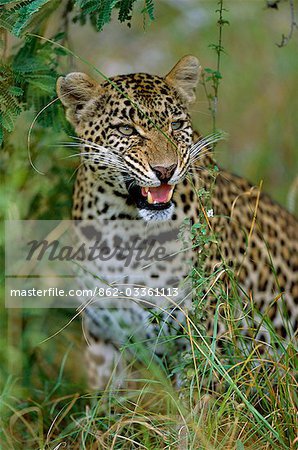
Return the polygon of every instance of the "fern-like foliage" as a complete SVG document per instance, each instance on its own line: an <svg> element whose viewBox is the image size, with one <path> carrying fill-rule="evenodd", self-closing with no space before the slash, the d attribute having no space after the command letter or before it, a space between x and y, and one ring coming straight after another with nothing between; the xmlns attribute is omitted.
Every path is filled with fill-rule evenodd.
<svg viewBox="0 0 298 450"><path fill-rule="evenodd" d="M61 49L49 42L43 43L39 40L33 37L26 39L25 43L13 58L11 58L8 64L0 66L0 142L2 142L5 133L13 131L16 119L22 111L32 109L36 114L56 97L55 86L58 75L58 55L61 54ZM55 124L55 119L58 113L58 104L53 104L46 113L39 116L39 122L46 126ZM61 35L55 38L60 39Z"/></svg>
<svg viewBox="0 0 298 450"><path fill-rule="evenodd" d="M40 25L59 4L59 0L24 0L13 2L6 0L1 0L0 3L2 6L0 13L0 26L6 29L13 34L18 37L22 36L26 31L38 28Z"/></svg>
<svg viewBox="0 0 298 450"><path fill-rule="evenodd" d="M101 31L105 24L109 23L111 20L113 9L118 10L118 20L121 22L127 22L129 23L132 17L133 7L138 0L75 0L75 5L79 7L78 14L75 16L74 21L80 21L80 23L85 23L87 18L89 17L92 24L98 31ZM150 20L154 20L154 5L153 0L144 0L144 7L142 11L143 14L147 14Z"/></svg>
<svg viewBox="0 0 298 450"><path fill-rule="evenodd" d="M151 21L152 20L153 22L154 18L154 4L153 0L145 0L145 11L148 15Z"/></svg>
<svg viewBox="0 0 298 450"><path fill-rule="evenodd" d="M4 133L13 131L16 118L20 114L22 110L22 106L20 98L22 98L24 93L23 89L18 85L20 81L10 65L0 65L0 145L2 142L4 137Z"/></svg>
<svg viewBox="0 0 298 450"><path fill-rule="evenodd" d="M43 21L48 18L50 13L54 11L61 2L58 0L18 0L14 1L8 0L0 0L0 27L4 28L16 36L19 37L28 31L37 29ZM74 9L77 11L73 20L81 23L85 23L88 17L98 31L102 30L103 26L111 21L112 13L114 9L118 10L118 20L121 22L130 22L134 4L141 0L70 0L67 5L67 13ZM142 14L147 14L150 20L154 20L154 4L153 0L142 0L144 4Z"/></svg>

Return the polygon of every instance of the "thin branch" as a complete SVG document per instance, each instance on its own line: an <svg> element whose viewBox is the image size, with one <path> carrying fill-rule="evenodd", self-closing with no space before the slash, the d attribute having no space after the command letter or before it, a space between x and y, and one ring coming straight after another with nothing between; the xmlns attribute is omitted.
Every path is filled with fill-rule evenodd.
<svg viewBox="0 0 298 450"><path fill-rule="evenodd" d="M295 10L294 4L294 0L289 0L290 14L291 20L289 33L286 35L283 34L282 37L281 41L279 44L275 44L280 48L286 46L291 39L293 35L295 29L298 29L298 25L296 21Z"/></svg>

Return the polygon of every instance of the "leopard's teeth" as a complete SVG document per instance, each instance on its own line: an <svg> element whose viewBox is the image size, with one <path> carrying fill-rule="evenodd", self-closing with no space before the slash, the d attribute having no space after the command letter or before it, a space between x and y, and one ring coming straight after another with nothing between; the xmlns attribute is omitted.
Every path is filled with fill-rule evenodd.
<svg viewBox="0 0 298 450"><path fill-rule="evenodd" d="M148 188L147 202L150 204L154 203L153 202L153 199L151 194Z"/></svg>
<svg viewBox="0 0 298 450"><path fill-rule="evenodd" d="M144 187L145 192L148 193L149 189L149 187Z"/></svg>
<svg viewBox="0 0 298 450"><path fill-rule="evenodd" d="M174 187L169 191L166 201L166 203L170 201L172 197L173 193Z"/></svg>

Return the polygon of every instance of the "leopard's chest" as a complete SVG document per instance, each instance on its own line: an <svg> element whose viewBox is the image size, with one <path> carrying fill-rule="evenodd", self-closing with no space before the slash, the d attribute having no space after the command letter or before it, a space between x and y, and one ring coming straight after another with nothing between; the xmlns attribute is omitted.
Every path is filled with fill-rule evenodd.
<svg viewBox="0 0 298 450"><path fill-rule="evenodd" d="M83 271L77 274L82 290L88 290L94 293L93 297L85 307L87 327L93 336L113 342L117 346L121 346L131 336L136 336L138 341L152 340L156 353L163 353L163 345L156 340L164 341L164 336L175 335L179 332L180 325L184 320L184 296L191 293L180 283L189 271L189 256L186 251L182 251L182 243L179 238L180 227L168 223L158 224L147 224L140 220L114 219L109 219L98 216L97 219L80 221L77 225L77 237L80 242L84 242L88 248L97 248L92 254L93 259L85 262ZM187 299L189 305L190 295ZM87 300L82 298L82 302Z"/></svg>

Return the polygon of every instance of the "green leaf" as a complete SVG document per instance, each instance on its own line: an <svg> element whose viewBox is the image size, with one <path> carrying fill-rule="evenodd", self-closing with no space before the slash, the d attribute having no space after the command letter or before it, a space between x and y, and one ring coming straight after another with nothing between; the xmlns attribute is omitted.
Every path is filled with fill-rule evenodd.
<svg viewBox="0 0 298 450"><path fill-rule="evenodd" d="M15 96L19 96L23 95L24 92L23 89L17 86L11 86L8 88L8 92L11 94Z"/></svg>
<svg viewBox="0 0 298 450"><path fill-rule="evenodd" d="M123 0L120 2L120 6L118 18L120 22L123 22L131 19L133 4L135 0Z"/></svg>
<svg viewBox="0 0 298 450"><path fill-rule="evenodd" d="M17 3L25 3L20 1L18 2L14 1L16 0L0 0L0 5L16 4Z"/></svg>
<svg viewBox="0 0 298 450"><path fill-rule="evenodd" d="M16 21L12 30L13 33L18 37L22 34L23 30L28 26L36 13L39 12L42 7L51 1L52 0L34 0L28 4L21 7L18 12L18 20Z"/></svg>
<svg viewBox="0 0 298 450"><path fill-rule="evenodd" d="M51 77L51 80L49 76L45 78L49 80L49 83L46 83L45 80L39 79L31 80L30 85L32 87L37 88L44 92L49 93L47 94L52 95L54 92L55 83Z"/></svg>
<svg viewBox="0 0 298 450"><path fill-rule="evenodd" d="M101 31L104 25L110 22L113 8L117 5L117 0L102 0L100 3L100 7L98 11L98 16L96 24L97 24L97 28L100 32Z"/></svg>
<svg viewBox="0 0 298 450"><path fill-rule="evenodd" d="M5 114L1 115L1 120L0 122L4 129L5 128L8 132L12 132L14 128L14 119L15 119L14 115L12 111L6 111Z"/></svg>
<svg viewBox="0 0 298 450"><path fill-rule="evenodd" d="M153 21L155 19L154 14L154 5L153 0L146 0L145 5L146 3L146 10L150 19L151 20Z"/></svg>
<svg viewBox="0 0 298 450"><path fill-rule="evenodd" d="M203 70L207 73L211 73L209 74L214 73L214 70L210 68L206 68Z"/></svg>

